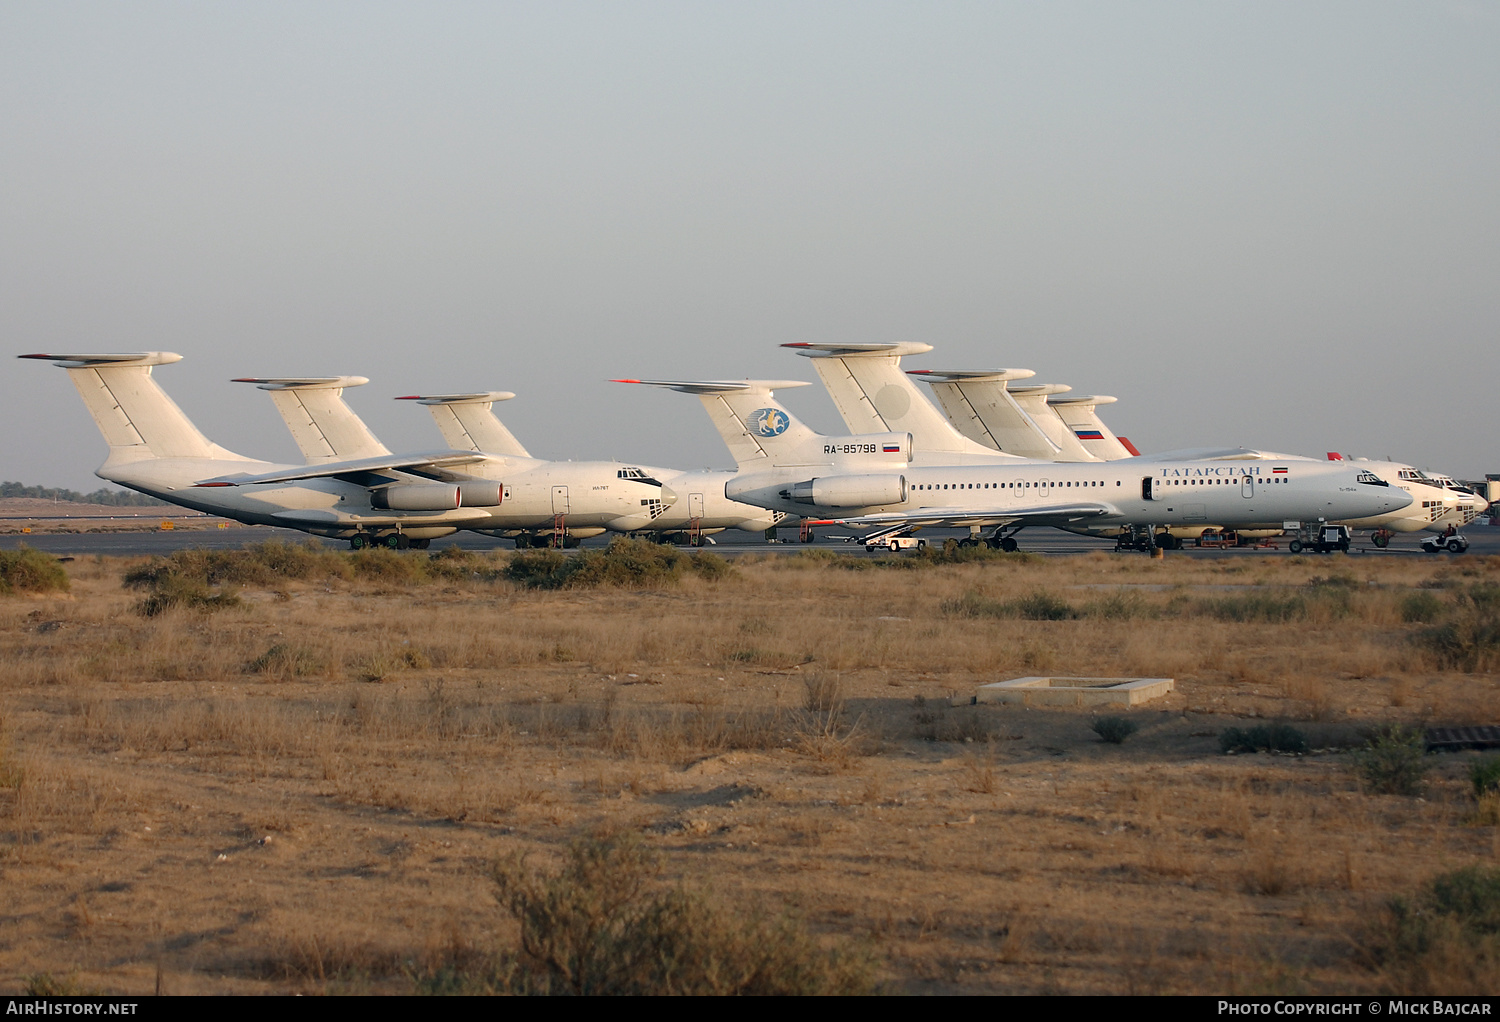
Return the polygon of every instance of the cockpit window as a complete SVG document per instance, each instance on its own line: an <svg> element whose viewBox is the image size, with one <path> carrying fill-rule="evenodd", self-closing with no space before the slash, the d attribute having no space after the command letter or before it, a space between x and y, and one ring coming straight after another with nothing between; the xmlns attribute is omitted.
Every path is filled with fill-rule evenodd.
<svg viewBox="0 0 1500 1022"><path fill-rule="evenodd" d="M1388 484L1373 473L1367 470L1361 470L1357 476L1357 481L1364 484L1372 485L1387 486Z"/></svg>
<svg viewBox="0 0 1500 1022"><path fill-rule="evenodd" d="M617 471L617 478L636 481L651 485L659 486L663 485L659 481L645 473L643 470L637 467L626 467Z"/></svg>

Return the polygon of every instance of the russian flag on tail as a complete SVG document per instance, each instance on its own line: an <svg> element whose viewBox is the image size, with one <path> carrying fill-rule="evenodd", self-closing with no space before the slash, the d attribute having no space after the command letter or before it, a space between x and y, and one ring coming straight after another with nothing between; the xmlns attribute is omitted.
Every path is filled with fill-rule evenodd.
<svg viewBox="0 0 1500 1022"><path fill-rule="evenodd" d="M1100 430L1092 429L1079 429L1074 431L1076 436L1081 440L1104 440L1103 434Z"/></svg>

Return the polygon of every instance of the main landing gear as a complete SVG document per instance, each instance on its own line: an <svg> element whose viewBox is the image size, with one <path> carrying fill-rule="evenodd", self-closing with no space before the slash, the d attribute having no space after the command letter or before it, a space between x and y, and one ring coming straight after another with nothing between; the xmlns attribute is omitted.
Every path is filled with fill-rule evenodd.
<svg viewBox="0 0 1500 1022"><path fill-rule="evenodd" d="M992 549L1009 553L1018 551L1018 543L1015 537L1024 526L1012 526L1008 528L1004 526L1000 526L987 538L983 542ZM970 545L977 545L972 539Z"/></svg>
<svg viewBox="0 0 1500 1022"><path fill-rule="evenodd" d="M364 533L358 533L348 539L351 550L359 550L378 545L392 550L419 549L426 549L430 547L431 540L426 538L416 539L398 532L374 536Z"/></svg>

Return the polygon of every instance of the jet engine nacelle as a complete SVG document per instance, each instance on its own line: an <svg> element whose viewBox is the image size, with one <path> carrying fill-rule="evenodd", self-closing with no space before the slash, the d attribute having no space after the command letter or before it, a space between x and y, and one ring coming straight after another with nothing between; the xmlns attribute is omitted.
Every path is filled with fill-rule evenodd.
<svg viewBox="0 0 1500 1022"><path fill-rule="evenodd" d="M496 507L502 502L503 490L501 484L479 481L454 484L401 484L371 490L371 507L382 510L421 511L451 510L460 507Z"/></svg>
<svg viewBox="0 0 1500 1022"><path fill-rule="evenodd" d="M903 503L907 497L907 485L904 475L883 475L826 476L794 484L787 491L789 498L795 502L833 508L862 507Z"/></svg>
<svg viewBox="0 0 1500 1022"><path fill-rule="evenodd" d="M421 511L451 510L460 507L460 490L456 484L402 484L371 490L371 506L378 510Z"/></svg>
<svg viewBox="0 0 1500 1022"><path fill-rule="evenodd" d="M497 482L469 481L458 484L461 507L495 507L501 504L503 496L503 485Z"/></svg>

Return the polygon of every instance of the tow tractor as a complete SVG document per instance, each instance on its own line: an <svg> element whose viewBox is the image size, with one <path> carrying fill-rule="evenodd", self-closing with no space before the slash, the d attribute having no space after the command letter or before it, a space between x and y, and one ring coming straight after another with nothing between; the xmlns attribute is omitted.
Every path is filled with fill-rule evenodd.
<svg viewBox="0 0 1500 1022"><path fill-rule="evenodd" d="M1455 554L1460 554L1467 551L1469 544L1467 538L1455 532L1446 532L1441 534L1424 538L1421 542L1421 547L1424 552L1435 553L1446 551Z"/></svg>
<svg viewBox="0 0 1500 1022"><path fill-rule="evenodd" d="M903 550L917 550L924 549L927 545L926 539L907 535L894 535L872 540L866 540L865 549L872 552L878 549L886 549L893 553Z"/></svg>
<svg viewBox="0 0 1500 1022"><path fill-rule="evenodd" d="M1352 539L1352 531L1346 526L1325 524L1311 528L1301 527L1297 529L1297 537L1289 543L1288 548L1291 553L1296 554L1308 550L1319 553L1327 553L1337 550L1345 553L1349 550Z"/></svg>

